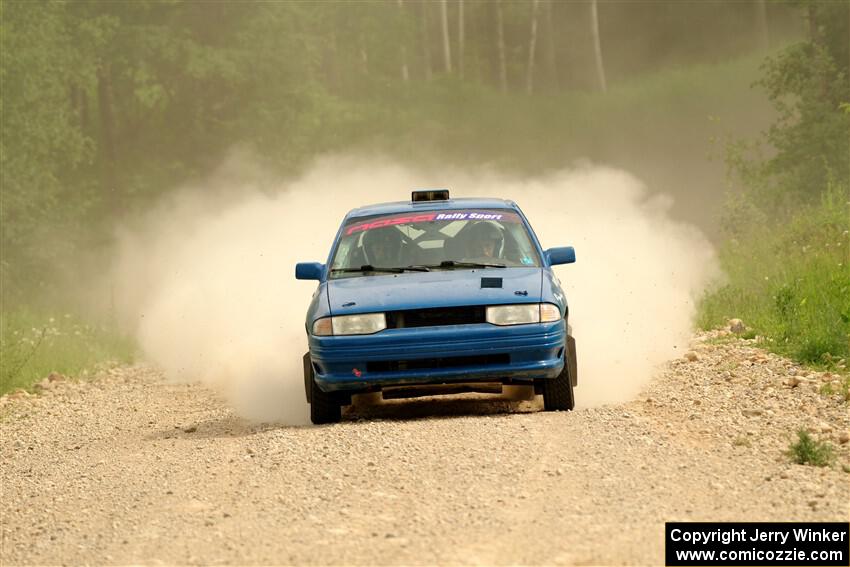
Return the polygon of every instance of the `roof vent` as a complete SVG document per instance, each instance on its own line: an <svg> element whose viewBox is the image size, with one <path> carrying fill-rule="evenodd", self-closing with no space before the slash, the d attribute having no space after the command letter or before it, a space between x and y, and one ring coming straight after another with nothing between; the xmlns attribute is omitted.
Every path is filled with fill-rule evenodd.
<svg viewBox="0 0 850 567"><path fill-rule="evenodd" d="M449 189L429 189L427 190L423 190L413 191L411 195L411 201L414 203L418 202L437 201L442 201L449 200Z"/></svg>

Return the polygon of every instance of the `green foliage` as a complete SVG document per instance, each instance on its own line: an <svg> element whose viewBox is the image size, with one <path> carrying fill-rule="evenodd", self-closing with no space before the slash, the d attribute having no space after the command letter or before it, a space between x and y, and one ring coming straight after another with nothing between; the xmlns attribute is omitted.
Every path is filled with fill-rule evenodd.
<svg viewBox="0 0 850 567"><path fill-rule="evenodd" d="M73 195L62 181L63 175L91 157L92 147L76 124L75 110L69 103L69 84L73 79L74 55L72 38L65 25L63 6L57 3L33 3L5 2L0 5L2 46L0 50L0 81L2 85L2 135L0 139L0 170L2 174L2 204L0 210L0 279L6 285L20 283L13 274L39 270L66 251L62 246L43 247L48 230L56 230L65 210L78 211L86 207L85 199L69 199Z"/></svg>
<svg viewBox="0 0 850 567"><path fill-rule="evenodd" d="M727 277L725 284L709 291L701 302L697 322L702 329L724 325L729 318L740 318L760 335L768 338L769 349L804 362L819 365L829 364L825 357L850 358L850 229L850 192L847 185L841 186L833 185L817 205L803 207L789 220L743 220L720 253L720 263Z"/></svg>
<svg viewBox="0 0 850 567"><path fill-rule="evenodd" d="M2 188L0 212L0 281L4 306L30 296L49 282L57 283L62 260L107 239L117 220L147 205L172 186L210 169L231 146L252 139L261 155L304 157L310 143L306 136L313 127L311 120L321 112L310 75L312 58L291 56L304 51L310 11L298 4L240 4L137 1L118 3L88 2L2 2L0 78L3 84L0 153Z"/></svg>
<svg viewBox="0 0 850 567"><path fill-rule="evenodd" d="M834 460L833 447L827 442L814 440L805 429L798 429L797 434L798 440L790 444L787 454L796 464L817 466L821 467L829 465Z"/></svg>
<svg viewBox="0 0 850 567"><path fill-rule="evenodd" d="M778 119L764 136L773 153L768 158L748 161L737 155L732 161L764 209L784 211L792 209L799 203L814 202L829 183L850 180L850 114L847 110L850 96L850 4L843 2L809 2L804 4L810 31L807 40L792 45L765 61L763 78L757 83L764 88L778 112Z"/></svg>
<svg viewBox="0 0 850 567"><path fill-rule="evenodd" d="M364 98L355 100L361 119L336 124L347 137L349 128L376 133L360 141L404 157L412 156L419 160L431 158L440 163L464 164L498 163L500 168L532 174L563 166L581 158L608 162L634 156L636 171L644 154L636 142L647 148L668 148L673 152L682 145L703 145L715 126L709 116L721 114L730 121L743 120L763 103L764 97L748 88L759 66L760 56L748 56L721 64L701 65L670 69L613 84L605 96L579 91L540 94L531 99L522 92L502 93L485 85L461 83L447 77L410 90L401 86L377 90ZM690 146L685 153L692 155L694 150Z"/></svg>
<svg viewBox="0 0 850 567"><path fill-rule="evenodd" d="M131 362L134 354L133 342L106 326L88 324L71 314L66 313L51 315L20 309L12 312L3 313L0 319L0 395L18 388L28 388L52 372L74 377L79 376L83 370L102 364Z"/></svg>
<svg viewBox="0 0 850 567"><path fill-rule="evenodd" d="M838 393L845 402L850 402L850 375L846 375L841 378L837 387L830 382L825 384L820 388L819 393L826 396L832 396Z"/></svg>
<svg viewBox="0 0 850 567"><path fill-rule="evenodd" d="M616 83L605 98L577 89L562 91L543 75L555 72L544 60L545 35L539 39L540 60L536 67L542 93L531 101L523 89L530 7L516 2L505 7L511 21L506 34L512 91L500 93L494 75L493 5L466 3L465 79L442 72L437 4L409 2L215 3L140 0L133 2L6 2L2 3L3 171L0 244L2 248L2 295L7 305L63 278L61 264L78 250L94 249L105 244L114 225L148 206L169 190L208 174L234 148L247 149L269 168L289 175L319 154L342 149L374 149L422 161L496 163L505 168L538 171L582 157L604 160L611 155L637 155L629 145L634 136L653 144L685 135L677 120L684 115L705 119L706 108L745 106L753 101L734 98L753 72L753 57L742 63L677 70ZM562 20L585 7L558 7L551 16ZM553 46L562 66L570 67L562 46ZM730 15L740 10L728 5Z"/></svg>
<svg viewBox="0 0 850 567"><path fill-rule="evenodd" d="M764 137L767 149L754 142L736 142L727 148L727 161L744 183L744 192L729 199L723 224L729 239L720 253L721 264L728 278L724 285L710 291L701 301L698 324L704 328L722 325L729 317L739 317L769 341L769 348L807 363L829 368L838 359L850 356L850 142L850 78L847 71L850 58L850 6L846 3L801 3L809 26L809 37L766 60L763 77L758 84L765 88L779 115Z"/></svg>
<svg viewBox="0 0 850 567"><path fill-rule="evenodd" d="M5 319L25 321L17 312L50 284L61 293L67 266L77 267L79 250L98 250L109 243L112 228L174 188L209 174L233 148L247 148L271 169L289 175L318 154L341 149L381 150L400 157L445 164L498 163L501 168L538 172L584 157L604 161L614 156L631 156L616 164L629 168L644 162L635 140L647 146L675 147L689 157L705 137L700 127L717 108L736 109L742 117L758 104L758 94L742 94L755 69L754 57L718 66L711 62L751 51L747 19L752 10L733 1L704 7L672 1L641 5L605 4L600 6L603 51L609 53L610 91L604 96L590 92L596 85L585 3L541 2L536 58L530 60L531 3L504 2L508 92L500 93L494 2L465 2L464 76L458 76L458 3L450 3L449 18L455 73L444 72L438 2L189 2L178 0L35 2L7 0L0 4L0 70L2 114L0 220L0 298ZM27 360L8 382L23 383L46 371L79 368L92 349L106 356L124 349L106 332L94 331L86 341L74 338L53 350L40 343L30 356L24 343L4 342L7 360ZM524 92L529 61L535 62L534 96ZM780 23L791 8L772 6L772 24ZM30 321L9 326L9 330L47 327ZM69 362L65 367L53 352L65 352Z"/></svg>

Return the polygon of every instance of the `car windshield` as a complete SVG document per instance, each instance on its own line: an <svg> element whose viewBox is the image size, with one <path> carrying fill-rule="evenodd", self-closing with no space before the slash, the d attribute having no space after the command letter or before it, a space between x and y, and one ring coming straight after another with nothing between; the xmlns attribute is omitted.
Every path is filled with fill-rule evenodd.
<svg viewBox="0 0 850 567"><path fill-rule="evenodd" d="M540 267L539 255L520 216L514 212L506 210L445 210L383 215L349 220L344 227L331 264L330 278L430 270L469 269L483 267Z"/></svg>

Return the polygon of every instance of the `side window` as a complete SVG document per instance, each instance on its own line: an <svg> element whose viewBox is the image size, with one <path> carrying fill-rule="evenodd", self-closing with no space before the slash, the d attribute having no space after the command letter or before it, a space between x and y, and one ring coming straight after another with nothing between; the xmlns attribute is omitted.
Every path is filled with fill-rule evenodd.
<svg viewBox="0 0 850 567"><path fill-rule="evenodd" d="M348 261L355 239L351 238L344 238L340 241L333 266L334 267L342 267L351 264Z"/></svg>
<svg viewBox="0 0 850 567"><path fill-rule="evenodd" d="M525 232L523 225L519 223L506 225L505 238L505 258L520 265L536 265L535 259L537 256L530 239Z"/></svg>
<svg viewBox="0 0 850 567"><path fill-rule="evenodd" d="M364 257L362 246L363 234L359 234L351 236L343 237L339 243L332 267L337 268L359 266L364 263Z"/></svg>

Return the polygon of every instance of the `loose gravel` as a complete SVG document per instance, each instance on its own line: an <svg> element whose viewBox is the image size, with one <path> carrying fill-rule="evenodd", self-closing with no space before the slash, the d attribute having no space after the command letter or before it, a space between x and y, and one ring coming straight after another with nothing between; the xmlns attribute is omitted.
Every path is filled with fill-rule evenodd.
<svg viewBox="0 0 850 567"><path fill-rule="evenodd" d="M850 435L850 406L838 395L823 395L820 388L837 377L805 370L726 332L697 335L688 353L667 365L637 401L620 405L558 413L540 413L540 401L485 400L478 395L357 405L340 425L316 427L253 425L238 418L215 394L198 386L166 384L155 370L143 367L115 368L83 383L52 376L36 396L17 394L0 399L0 507L0 564L663 564L664 521L848 521L850 511ZM794 465L784 453L800 427L835 446L836 459L830 467Z"/></svg>

